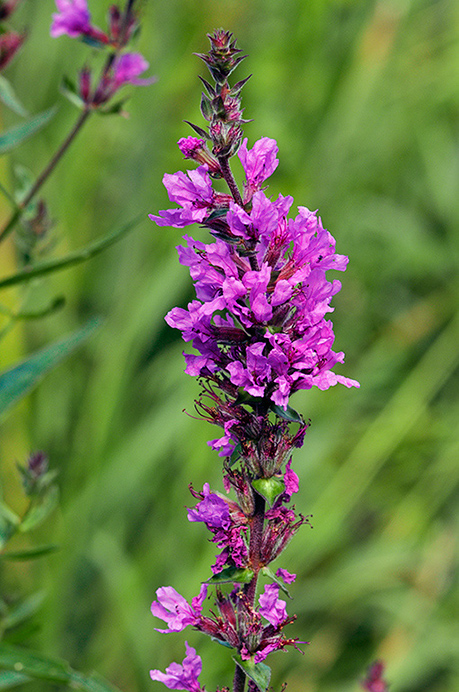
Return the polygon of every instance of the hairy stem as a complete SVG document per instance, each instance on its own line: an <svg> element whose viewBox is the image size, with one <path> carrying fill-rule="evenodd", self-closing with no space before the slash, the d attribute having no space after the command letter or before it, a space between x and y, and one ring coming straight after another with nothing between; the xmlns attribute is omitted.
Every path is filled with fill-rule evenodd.
<svg viewBox="0 0 459 692"><path fill-rule="evenodd" d="M229 188L234 200L239 206L243 207L243 201L235 180L232 173L229 165L229 161L227 157L218 157L219 165L220 163L221 172Z"/></svg>
<svg viewBox="0 0 459 692"><path fill-rule="evenodd" d="M89 108L85 108L81 113L69 134L38 177L25 198L18 203L17 207L3 228L0 232L0 242L2 242L12 231L22 216L28 205L36 195L55 168L58 163L67 150L86 121L91 112Z"/></svg>
<svg viewBox="0 0 459 692"><path fill-rule="evenodd" d="M233 692L243 692L245 685L246 675L240 667L236 664L234 677L233 682Z"/></svg>
<svg viewBox="0 0 459 692"><path fill-rule="evenodd" d="M258 576L260 569L260 555L265 515L265 499L255 492L255 506L254 513L251 519L250 530L249 555L249 562L254 574L251 582L244 587L244 592L249 604L253 607L255 602L257 587ZM244 692L246 676L240 667L236 665L235 673L233 683L233 692Z"/></svg>

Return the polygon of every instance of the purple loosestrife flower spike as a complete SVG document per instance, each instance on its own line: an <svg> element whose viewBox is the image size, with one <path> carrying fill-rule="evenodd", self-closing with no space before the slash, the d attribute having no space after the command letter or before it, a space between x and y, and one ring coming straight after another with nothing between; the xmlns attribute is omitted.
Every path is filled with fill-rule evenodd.
<svg viewBox="0 0 459 692"><path fill-rule="evenodd" d="M162 587L157 590L158 601L154 601L151 607L151 611L153 615L165 621L169 629L157 629L157 631L164 633L177 632L181 631L189 625L196 625L200 621L202 606L207 594L207 585L203 584L201 588L198 596L192 599L191 607L188 603L173 587Z"/></svg>
<svg viewBox="0 0 459 692"><path fill-rule="evenodd" d="M194 407L199 416L223 429L223 433L208 444L224 458L224 490L236 493L237 503L204 485L202 492L190 491L199 502L187 511L189 522L204 523L221 552L217 555L210 584L232 582L234 587L226 595L216 586L216 610L202 616L205 585L190 606L171 586L159 589L151 611L169 626L161 632L182 631L188 624L237 651L233 692L243 692L252 666L263 662L270 653L306 642L286 638L282 630L296 618L287 614L286 602L279 598L281 581L291 585L297 576L280 567L274 576L265 568L278 557L301 526L310 521L288 504L299 489L299 478L291 467L291 449L302 446L309 423L288 405L292 393L315 386L323 390L340 382L349 388L360 384L333 372L333 367L344 360L344 353L333 351L333 324L325 317L332 311L331 298L341 289L340 281L327 279L327 270L345 271L348 258L335 253L335 241L316 214L303 206L290 216L293 197L280 195L275 199L265 194L266 182L278 166L276 141L264 136L249 150L247 139L242 140L242 110L239 96L246 79L231 87L227 78L242 60L230 33L219 29L210 37L211 51L201 56L215 81L215 87L202 78L204 89L200 109L207 123L207 131L192 124L197 137L181 138L178 143L181 153L199 164L196 169L164 175L163 181L174 207L149 216L159 226L186 227L197 223L209 230L214 241L206 243L184 235L185 244L178 247L179 262L189 268L197 296L185 307L172 307L165 319L169 326L181 330L184 342L190 342L195 352L184 354L187 374L199 377L202 391ZM153 670L152 677L172 688L199 691L197 676L184 680L183 667L174 664L163 674ZM242 196L230 168L229 160L237 152L246 176ZM258 578L262 569L275 583L267 584L257 601ZM223 178L230 192L224 193L213 189L214 178ZM256 672L247 687L252 692L259 688Z"/></svg>
<svg viewBox="0 0 459 692"><path fill-rule="evenodd" d="M186 651L186 656L182 664L173 663L167 667L165 674L158 670L151 670L150 673L152 680L162 682L170 689L184 690L188 692L202 692L203 688L199 685L198 678L202 670L202 663L201 659L194 648L190 647L185 641Z"/></svg>
<svg viewBox="0 0 459 692"><path fill-rule="evenodd" d="M188 309L174 308L166 317L167 324L181 330L185 341L192 341L200 356L187 356L187 373L204 376L216 373L253 397L266 398L285 409L293 392L315 386L323 390L340 382L348 387L359 386L357 382L332 372L333 366L344 361L344 354L332 351L334 337L332 323L325 318L332 298L341 288L339 280L328 281L325 272L331 269L344 271L348 258L335 253L335 241L315 213L301 206L297 217L288 219L288 213L293 200L285 196L271 201L260 188L253 193L251 209L247 210L233 202L219 204L217 193L213 192L211 179L204 165L195 170L164 175L164 181L171 199L182 207L160 212L161 216L149 216L160 226L170 225L180 228L199 222L214 228L213 211L219 208L217 241L206 246L186 236L188 247L179 247L180 261L190 267L198 299L188 305ZM264 138L250 150L244 147L241 156L250 189L259 188L277 164L275 141ZM233 330L238 341L228 338L227 327ZM254 256L254 263L248 263L247 254Z"/></svg>

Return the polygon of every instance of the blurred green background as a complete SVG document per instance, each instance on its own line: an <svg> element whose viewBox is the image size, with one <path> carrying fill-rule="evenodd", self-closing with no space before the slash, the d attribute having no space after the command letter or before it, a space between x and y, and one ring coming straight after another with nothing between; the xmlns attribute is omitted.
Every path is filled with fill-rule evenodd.
<svg viewBox="0 0 459 692"><path fill-rule="evenodd" d="M302 483L296 509L314 515L312 530L305 526L277 564L299 574L288 609L299 614L290 635L311 641L304 657L294 652L272 656L274 690L286 679L290 692L351 692L374 657L385 659L392 692L455 692L459 689L455 501L459 447L457 275L459 208L459 3L450 0L151 0L145 4L139 47L160 79L155 86L135 89L127 106L130 119L93 117L45 189L59 241L54 256L84 245L139 213L168 208L161 175L187 169L175 142L191 132L183 119L202 125L198 74L208 75L194 52L209 50L205 34L220 26L233 31L248 58L236 72L238 79L254 73L243 93L249 143L265 135L278 140L280 164L269 185L270 194L293 194L296 203L319 209L324 223L336 238L338 251L351 257L341 293L334 298L336 347L348 356L339 371L361 382L361 389L299 392L291 402L313 423L293 463ZM194 631L168 636L157 634L149 608L157 587L170 584L189 599L196 595L215 553L203 526L189 524L184 507L192 503L187 483L221 488L219 459L205 444L217 431L181 412L192 408L198 385L183 372L181 335L164 325L164 313L192 298L191 280L175 254L181 231L158 227L146 219L129 237L89 263L33 284L37 305L62 292L67 297L67 308L46 320L16 328L1 345L1 368L83 324L92 315L106 316L105 324L86 346L57 369L2 424L0 451L5 495L19 512L23 501L15 467L31 450L45 449L59 474L62 505L36 538L59 542L61 551L32 565L19 563L8 575L12 595L44 590L45 602L26 632L17 630L17 637L86 671L95 668L127 692L163 689L149 679L149 671L183 659L185 638L205 659L202 680L209 691L232 682L230 653ZM23 0L13 25L28 27L29 39L7 74L32 114L60 102L55 121L1 164L3 182L10 180L12 163L24 164L37 174L75 120L75 111L57 92L63 72L73 76L92 51L76 41L48 37L52 0ZM17 254L11 241L1 249L1 275L14 271ZM89 0L96 24L104 27L108 0ZM3 108L3 127L18 121ZM20 289L1 294L14 305ZM204 230L192 228L194 237L207 238Z"/></svg>

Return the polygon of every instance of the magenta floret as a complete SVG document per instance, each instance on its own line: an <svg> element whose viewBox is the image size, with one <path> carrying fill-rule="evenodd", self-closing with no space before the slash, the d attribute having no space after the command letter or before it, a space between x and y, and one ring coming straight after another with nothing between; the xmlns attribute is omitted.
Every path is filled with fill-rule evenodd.
<svg viewBox="0 0 459 692"><path fill-rule="evenodd" d="M56 0L56 4L58 12L53 15L53 20L50 31L52 37L58 37L65 34L73 38L91 33L91 28L90 15L87 4L87 0Z"/></svg>
<svg viewBox="0 0 459 692"><path fill-rule="evenodd" d="M149 672L152 680L161 682L170 689L184 690L188 692L202 692L202 688L199 684L198 678L202 670L202 661L195 649L191 647L185 641L186 651L186 656L182 664L172 663L166 669L165 674L156 669Z"/></svg>
<svg viewBox="0 0 459 692"><path fill-rule="evenodd" d="M202 606L207 594L207 586L205 583L201 588L198 596L192 599L191 606L172 586L163 587L159 588L156 593L159 600L153 602L151 606L151 611L153 615L165 621L169 629L157 629L157 631L164 633L177 632L181 631L189 625L196 625L200 622Z"/></svg>

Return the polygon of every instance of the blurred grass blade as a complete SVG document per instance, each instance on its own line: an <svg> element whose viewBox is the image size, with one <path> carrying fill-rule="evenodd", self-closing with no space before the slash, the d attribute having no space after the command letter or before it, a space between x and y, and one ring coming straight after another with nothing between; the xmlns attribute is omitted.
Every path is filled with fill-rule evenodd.
<svg viewBox="0 0 459 692"><path fill-rule="evenodd" d="M9 689L18 685L22 684L31 680L32 679L22 673L18 673L14 671L0 671L0 690Z"/></svg>
<svg viewBox="0 0 459 692"><path fill-rule="evenodd" d="M100 323L100 319L91 319L83 328L54 344L34 354L18 365L7 371L0 374L0 417L4 414L11 406L24 396L35 386L46 373L57 365L75 349L91 336Z"/></svg>
<svg viewBox="0 0 459 692"><path fill-rule="evenodd" d="M49 658L39 653L0 643L0 667L36 679L46 680L53 683L65 684L74 689L80 689L89 692L114 692L118 689L97 675L86 675L73 670L65 661Z"/></svg>
<svg viewBox="0 0 459 692"><path fill-rule="evenodd" d="M49 260L39 263L30 268L0 280L0 289L8 287L31 279L58 271L86 261L91 258L97 255L118 241L136 227L146 215L142 214L129 222L117 230L105 236L101 239L91 244L80 250L77 250L61 258Z"/></svg>
<svg viewBox="0 0 459 692"><path fill-rule="evenodd" d="M17 114L22 117L27 117L28 113L17 97L11 84L3 75L0 75L0 100L9 108Z"/></svg>
<svg viewBox="0 0 459 692"><path fill-rule="evenodd" d="M52 118L55 114L57 110L56 105L47 110L31 118L26 122L20 125L14 127L0 135L0 155L7 153L19 145L25 140L43 128Z"/></svg>
<svg viewBox="0 0 459 692"><path fill-rule="evenodd" d="M16 628L29 620L39 611L43 604L45 597L44 591L39 591L32 594L20 602L8 607L8 611L2 622L5 631Z"/></svg>

